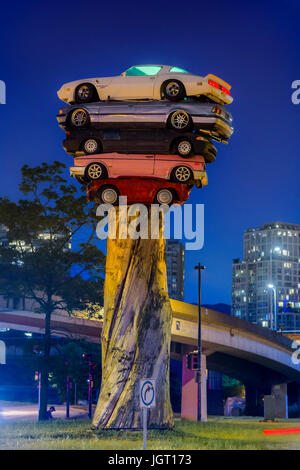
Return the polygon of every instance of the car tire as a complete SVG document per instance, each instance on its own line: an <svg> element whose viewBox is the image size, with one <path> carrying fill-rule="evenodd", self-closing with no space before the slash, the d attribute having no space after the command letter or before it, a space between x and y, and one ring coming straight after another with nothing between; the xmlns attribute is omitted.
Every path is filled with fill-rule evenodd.
<svg viewBox="0 0 300 470"><path fill-rule="evenodd" d="M188 183L192 180L193 176L193 173L191 169L183 165L179 166L178 166L172 170L172 178L175 182L185 184L183 183Z"/></svg>
<svg viewBox="0 0 300 470"><path fill-rule="evenodd" d="M162 93L163 97L171 101L179 101L183 99L186 95L185 89L183 84L179 81L175 79L174 80L170 79L170 80L165 81L162 86Z"/></svg>
<svg viewBox="0 0 300 470"><path fill-rule="evenodd" d="M83 176L75 175L75 178L77 181L78 182L82 185L86 185L88 184L88 180Z"/></svg>
<svg viewBox="0 0 300 470"><path fill-rule="evenodd" d="M70 126L74 128L80 128L88 126L90 120L88 111L82 108L76 108L69 113L68 121L69 125Z"/></svg>
<svg viewBox="0 0 300 470"><path fill-rule="evenodd" d="M156 194L154 202L158 204L165 204L170 206L174 202L175 196L174 192L172 189L166 188L162 188L164 189L160 189Z"/></svg>
<svg viewBox="0 0 300 470"><path fill-rule="evenodd" d="M85 176L89 181L100 180L98 179L103 179L106 177L107 171L106 173L106 169L103 164L96 162L92 162L94 163L89 164L85 172Z"/></svg>
<svg viewBox="0 0 300 470"><path fill-rule="evenodd" d="M106 204L117 205L120 194L119 190L114 186L104 186L98 190L97 195L101 203Z"/></svg>
<svg viewBox="0 0 300 470"><path fill-rule="evenodd" d="M216 154L215 154L211 152L207 152L204 156L205 158L205 162L208 163L213 163L216 159Z"/></svg>
<svg viewBox="0 0 300 470"><path fill-rule="evenodd" d="M177 154L182 157L187 158L191 156L193 152L193 148L192 144L189 139L183 138L179 140L178 140L175 145Z"/></svg>
<svg viewBox="0 0 300 470"><path fill-rule="evenodd" d="M171 113L168 120L170 127L175 130L180 132L188 130L191 126L192 124L192 120L190 116L186 111L182 110L178 110Z"/></svg>
<svg viewBox="0 0 300 470"><path fill-rule="evenodd" d="M84 141L82 145L82 149L87 155L91 154L95 154L100 153L100 149L101 149L99 142L95 139L88 139Z"/></svg>
<svg viewBox="0 0 300 470"><path fill-rule="evenodd" d="M74 97L75 103L89 103L94 101L98 101L98 98L96 89L93 84L87 83L82 83L77 86L75 90Z"/></svg>

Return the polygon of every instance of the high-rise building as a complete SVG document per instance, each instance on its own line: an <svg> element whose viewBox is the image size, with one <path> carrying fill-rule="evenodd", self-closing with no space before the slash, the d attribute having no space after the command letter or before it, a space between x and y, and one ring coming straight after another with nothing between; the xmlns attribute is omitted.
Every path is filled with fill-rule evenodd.
<svg viewBox="0 0 300 470"><path fill-rule="evenodd" d="M183 244L175 240L166 240L166 262L167 270L168 290L170 298L183 301L184 299L184 293L185 263L185 249Z"/></svg>
<svg viewBox="0 0 300 470"><path fill-rule="evenodd" d="M300 225L279 222L265 223L259 228L247 229L244 235L244 258L242 262L238 259L233 260L232 285L232 314L262 326L275 328L285 331L300 331Z"/></svg>

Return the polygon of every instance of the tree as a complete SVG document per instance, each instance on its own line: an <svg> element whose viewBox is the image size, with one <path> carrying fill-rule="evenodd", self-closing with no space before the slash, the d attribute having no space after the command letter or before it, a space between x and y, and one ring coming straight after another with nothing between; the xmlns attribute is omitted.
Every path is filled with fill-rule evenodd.
<svg viewBox="0 0 300 470"><path fill-rule="evenodd" d="M51 367L50 384L56 388L58 394L62 401L66 401L66 377L68 376L72 385L70 392L70 399L74 401L75 395L75 386L77 399L82 399L87 400L88 396L88 387L89 371L88 362L84 359L83 355L91 354L92 358L93 366L92 370L93 374L93 398L95 401L101 382L101 347L100 343L91 343L84 340L70 340L63 338L59 338L54 347L54 353L51 357Z"/></svg>
<svg viewBox="0 0 300 470"><path fill-rule="evenodd" d="M100 395L93 419L92 428L113 429L140 429L142 425L140 403L140 378L154 378L156 382L156 407L149 409L148 427L164 429L173 427L174 423L170 399L169 374L172 312L167 289L167 277L165 251L165 243L161 221L158 239L126 238L121 237L128 222L120 222L118 207L116 207L116 225L118 236L107 240L107 254L105 275L104 316L102 334L102 381ZM148 213L138 217L140 226L147 227L150 234L151 219ZM114 218L114 212L109 212L108 217L109 221Z"/></svg>
<svg viewBox="0 0 300 470"><path fill-rule="evenodd" d="M225 375L223 375L222 378L223 394L224 398L232 397L236 396L241 397L245 394L245 388L243 384L238 380Z"/></svg>
<svg viewBox="0 0 300 470"><path fill-rule="evenodd" d="M33 301L36 311L45 316L45 331L43 343L43 358L41 370L41 389L39 419L44 420L47 408L47 393L49 378L49 364L51 345L51 315L61 309L71 315L77 310L84 310L94 312L95 304L100 305L103 299L103 274L104 256L97 246L95 213L92 206L87 203L86 196L73 185L69 184L63 176L66 166L55 160L52 164L43 163L39 166L31 168L27 165L22 167L22 180L19 187L24 197L17 202L12 201L5 197L0 199L0 221L6 233L5 240L0 246L0 292L3 296ZM71 248L72 239L84 229L88 233L87 240Z"/></svg>

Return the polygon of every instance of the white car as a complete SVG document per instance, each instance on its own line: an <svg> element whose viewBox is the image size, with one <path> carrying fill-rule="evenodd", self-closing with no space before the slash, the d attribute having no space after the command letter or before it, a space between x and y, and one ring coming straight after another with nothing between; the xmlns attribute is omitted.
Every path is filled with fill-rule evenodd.
<svg viewBox="0 0 300 470"><path fill-rule="evenodd" d="M230 94L231 86L221 79L211 74L204 77L192 74L178 67L163 65L141 65L131 67L120 75L112 77L84 79L66 83L62 86L58 92L58 97L63 101L67 103L85 103L106 100L129 100L152 99L156 100L167 99L173 101L177 101L181 100L187 96L199 96L203 95L220 104L230 104L233 100Z"/></svg>

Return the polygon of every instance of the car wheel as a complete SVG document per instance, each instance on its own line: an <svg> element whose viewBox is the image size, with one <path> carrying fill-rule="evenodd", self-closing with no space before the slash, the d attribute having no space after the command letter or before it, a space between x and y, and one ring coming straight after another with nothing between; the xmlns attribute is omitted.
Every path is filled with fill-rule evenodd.
<svg viewBox="0 0 300 470"><path fill-rule="evenodd" d="M173 190L165 188L164 189L160 189L157 193L155 197L155 202L159 204L164 204L171 205L173 202L175 197L174 194Z"/></svg>
<svg viewBox="0 0 300 470"><path fill-rule="evenodd" d="M175 182L182 183L187 183L192 179L193 175L191 169L185 166L179 166L175 168L172 173L172 176Z"/></svg>
<svg viewBox="0 0 300 470"><path fill-rule="evenodd" d="M115 205L118 203L118 199L120 194L118 190L115 186L104 186L97 193L99 198L102 203Z"/></svg>
<svg viewBox="0 0 300 470"><path fill-rule="evenodd" d="M84 141L82 148L86 154L92 154L99 153L100 149L100 146L96 139L86 139L88 140Z"/></svg>
<svg viewBox="0 0 300 470"><path fill-rule="evenodd" d="M74 96L75 98L75 102L78 103L87 103L92 102L97 100L97 93L95 88L93 84L87 83L82 83L76 87Z"/></svg>
<svg viewBox="0 0 300 470"><path fill-rule="evenodd" d="M174 129L178 131L183 131L188 129L191 125L192 120L191 119L190 115L185 111L181 110L176 110L178 111L175 111L170 115L169 120L170 126Z"/></svg>
<svg viewBox="0 0 300 470"><path fill-rule="evenodd" d="M162 87L162 93L165 98L171 101L177 101L182 100L185 96L186 95L184 86L183 85L180 81L176 80L169 80L165 82L164 83Z"/></svg>
<svg viewBox="0 0 300 470"><path fill-rule="evenodd" d="M72 127L84 127L88 125L89 121L89 115L87 111L84 109L78 108L71 112L69 121Z"/></svg>
<svg viewBox="0 0 300 470"><path fill-rule="evenodd" d="M192 146L191 142L187 139L180 139L176 144L176 150L178 154L179 155L183 157L189 157L191 154L193 149Z"/></svg>
<svg viewBox="0 0 300 470"><path fill-rule="evenodd" d="M102 164L98 163L94 162L96 163L92 163L87 167L86 172L86 177L90 180L94 180L103 179L106 175L106 170L104 166Z"/></svg>
<svg viewBox="0 0 300 470"><path fill-rule="evenodd" d="M88 184L88 180L83 176L75 175L75 178L80 184L84 185Z"/></svg>

